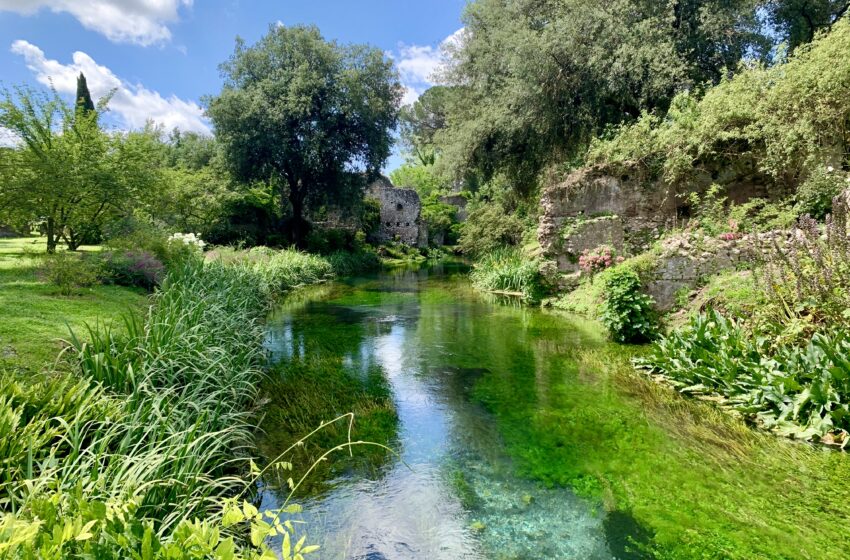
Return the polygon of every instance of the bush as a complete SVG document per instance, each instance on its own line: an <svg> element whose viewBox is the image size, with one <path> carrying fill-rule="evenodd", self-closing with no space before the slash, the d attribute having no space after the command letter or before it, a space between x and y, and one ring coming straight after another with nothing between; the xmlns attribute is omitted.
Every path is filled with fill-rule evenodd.
<svg viewBox="0 0 850 560"><path fill-rule="evenodd" d="M502 205L497 203L483 204L479 203L475 208L470 211L467 221L463 225L459 243L459 247L462 252L470 257L477 258L506 246L517 246L522 240L525 226L520 218L513 213L506 211Z"/></svg>
<svg viewBox="0 0 850 560"><path fill-rule="evenodd" d="M381 267L381 260L376 252L370 248L355 252L345 251L334 252L326 257L334 272L338 276L350 276L367 271L376 270Z"/></svg>
<svg viewBox="0 0 850 560"><path fill-rule="evenodd" d="M42 269L46 279L58 287L62 295L71 295L76 290L93 286L98 281L98 268L96 263L79 255L64 253L59 253L46 259Z"/></svg>
<svg viewBox="0 0 850 560"><path fill-rule="evenodd" d="M828 213L832 212L832 200L845 188L850 188L850 174L836 170L830 166L820 167L805 180L796 193L796 210L799 215L807 214L818 220L825 218Z"/></svg>
<svg viewBox="0 0 850 560"><path fill-rule="evenodd" d="M538 301L546 292L544 281L540 273L540 263L535 259L526 258L519 249L512 248L500 248L485 255L476 263L470 274L470 278L474 286L479 290L491 292L509 292L521 294L524 299L531 301Z"/></svg>
<svg viewBox="0 0 850 560"><path fill-rule="evenodd" d="M165 273L165 265L151 253L144 251L126 251L122 252L108 251L99 256L102 277L104 282L125 286L138 287L151 291L161 281Z"/></svg>
<svg viewBox="0 0 850 560"><path fill-rule="evenodd" d="M652 340L658 335L658 322L652 298L641 291L641 282L637 273L630 269L624 267L613 269L606 274L604 288L605 299L602 305L601 320L608 330L611 337L614 341L625 343L640 343Z"/></svg>
<svg viewBox="0 0 850 560"><path fill-rule="evenodd" d="M763 291L766 301L771 302L758 312L762 329L788 339L810 336L817 326L846 322L850 308L850 242L847 237L847 209L841 205L823 228L811 218L804 215L787 237L776 234L767 239L758 239L757 251L764 259L762 266L755 268L754 275L759 289Z"/></svg>
<svg viewBox="0 0 850 560"><path fill-rule="evenodd" d="M146 317L129 317L121 332L107 328L91 328L85 341L71 337L79 375L74 381L51 378L24 388L0 369L0 448L2 511L0 515L0 549L4 558L266 558L276 556L263 545L273 526L278 535L285 530L273 515L263 516L249 503L241 503L238 514L232 504L256 483L257 469L249 455L254 447L254 411L266 362L261 321L271 306L274 288L312 281L316 271L330 268L295 252L262 254L263 259L225 265L192 258L172 270L154 296ZM243 545L250 524L254 546ZM60 254L58 262L75 256ZM278 269L292 265L288 275ZM296 546L302 553L316 549Z"/></svg>

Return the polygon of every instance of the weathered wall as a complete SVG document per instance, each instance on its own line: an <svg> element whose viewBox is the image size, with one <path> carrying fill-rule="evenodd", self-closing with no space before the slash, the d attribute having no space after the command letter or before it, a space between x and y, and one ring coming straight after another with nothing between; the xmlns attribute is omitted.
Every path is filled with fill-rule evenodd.
<svg viewBox="0 0 850 560"><path fill-rule="evenodd" d="M376 236L379 242L399 241L412 246L427 246L427 228L421 219L421 204L418 194L412 189L395 188L386 177L381 177L370 185L367 195L378 200L381 207L380 213L381 217L380 226Z"/></svg>
<svg viewBox="0 0 850 560"><path fill-rule="evenodd" d="M658 235L663 228L673 225L677 216L676 198L671 189L657 183L643 183L637 173L631 173L627 170L615 173L613 169L602 167L591 167L577 170L560 183L545 189L541 198L541 216L538 229L538 240L545 256L557 262L561 272L574 272L578 270L578 259L582 252L606 244L612 245L620 254L635 254L645 249Z"/></svg>
<svg viewBox="0 0 850 560"><path fill-rule="evenodd" d="M646 292L654 298L657 310L667 311L675 304L679 291L695 289L707 277L724 271L733 270L751 259L755 245L751 236L745 236L739 239L723 240L705 237L692 237L687 234L682 234L663 240L656 264L643 280Z"/></svg>
<svg viewBox="0 0 850 560"><path fill-rule="evenodd" d="M457 207L456 220L461 223L466 221L468 217L467 205L468 201L466 197L461 195L446 195L438 197L439 202Z"/></svg>
<svg viewBox="0 0 850 560"><path fill-rule="evenodd" d="M538 240L545 256L557 263L560 271L566 273L579 271L578 259L582 252L605 244L612 245L621 256L632 256L646 250L666 229L685 222L692 213L687 196L693 192L702 193L714 182L726 188L724 194L731 202L742 203L755 197L771 198L782 194L752 166L745 163L736 168L725 168L719 171L711 171L706 168L695 170L692 179L685 184L671 185L661 180L646 179L646 170L639 165L595 166L576 170L563 181L545 189L541 197L541 215L538 228Z"/></svg>

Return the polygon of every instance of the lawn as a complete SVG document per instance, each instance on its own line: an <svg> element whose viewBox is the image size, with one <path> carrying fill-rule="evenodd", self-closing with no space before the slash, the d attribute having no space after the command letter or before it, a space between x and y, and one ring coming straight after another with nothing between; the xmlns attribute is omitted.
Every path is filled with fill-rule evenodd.
<svg viewBox="0 0 850 560"><path fill-rule="evenodd" d="M69 327L79 334L84 334L84 325L99 322L120 320L121 315L133 309L142 309L147 301L147 294L141 290L116 286L101 286L80 290L76 295L61 296L57 288L41 278L39 272L41 262L46 256L46 243L44 238L30 237L24 238L0 239L0 366L32 372L40 371L53 364L62 348L62 340L69 338ZM85 251L98 251L100 247L81 247Z"/></svg>

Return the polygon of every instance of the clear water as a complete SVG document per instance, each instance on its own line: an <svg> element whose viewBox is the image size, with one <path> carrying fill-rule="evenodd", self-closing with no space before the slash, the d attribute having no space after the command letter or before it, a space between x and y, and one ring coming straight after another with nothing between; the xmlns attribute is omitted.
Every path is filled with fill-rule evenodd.
<svg viewBox="0 0 850 560"><path fill-rule="evenodd" d="M519 475L500 436L494 418L471 395L474 383L481 375L514 377L542 403L546 403L548 380L557 375L571 349L600 343L595 327L582 321L481 297L471 292L460 267L447 265L415 270L397 270L319 288L285 304L269 322L268 347L279 361L301 352L318 336L324 351L340 354L355 375L378 363L390 381L400 421L396 448L402 459L391 461L375 479L354 476L335 481L329 493L301 502L311 541L322 545L321 558L336 559L600 559L623 558L624 524L606 515L600 504L578 497L565 487L549 488ZM263 507L274 508L281 497L272 489L263 492Z"/></svg>

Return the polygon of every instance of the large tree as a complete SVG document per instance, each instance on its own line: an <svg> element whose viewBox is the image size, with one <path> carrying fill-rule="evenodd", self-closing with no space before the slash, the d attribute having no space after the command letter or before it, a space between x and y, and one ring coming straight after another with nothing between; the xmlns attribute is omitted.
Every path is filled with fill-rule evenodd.
<svg viewBox="0 0 850 560"><path fill-rule="evenodd" d="M467 6L464 38L451 52L446 81L455 86L444 128L434 135L440 147L442 166L459 174L471 168L479 170L485 178L501 172L521 191L531 191L541 169L549 162L563 162L580 153L589 140L610 125L633 119L646 110L664 110L677 91L719 81L725 69L734 69L744 55L765 56L770 42L761 34L756 0L593 0L476 0Z"/></svg>
<svg viewBox="0 0 850 560"><path fill-rule="evenodd" d="M220 67L225 81L221 94L208 100L208 110L229 166L238 178L245 181L269 181L280 189L282 201L287 201L291 215L290 232L294 241L301 246L309 229L305 216L308 203L338 201L345 195L358 192L365 177L377 173L390 154L393 130L396 126L402 89L392 62L378 49L358 45L348 46L325 40L316 27L272 25L267 34L251 47L238 39L234 55Z"/></svg>
<svg viewBox="0 0 850 560"><path fill-rule="evenodd" d="M108 134L99 127L97 110L89 111L63 101L54 91L47 93L19 87L15 92L6 92L0 103L0 126L12 132L18 141L18 146L4 152L0 166L0 217L12 223L44 221L48 252L55 252L59 239L64 239L72 251L83 241L85 232L99 229L106 219L129 212L142 192L155 188L158 183L156 138L146 132Z"/></svg>

